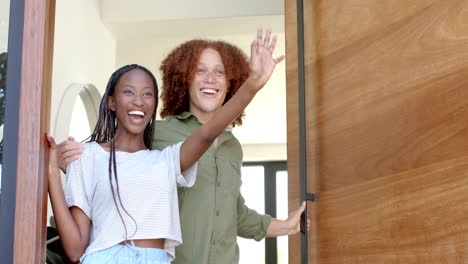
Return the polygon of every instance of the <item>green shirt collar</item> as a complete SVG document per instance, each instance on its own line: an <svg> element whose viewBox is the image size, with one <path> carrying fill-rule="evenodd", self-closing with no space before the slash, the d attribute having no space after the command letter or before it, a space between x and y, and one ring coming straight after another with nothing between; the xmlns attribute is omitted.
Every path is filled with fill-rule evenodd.
<svg viewBox="0 0 468 264"><path fill-rule="evenodd" d="M196 118L191 112L184 111L186 112L183 112L179 114L175 115L176 118L180 120L183 120L189 118L190 116L194 116Z"/></svg>
<svg viewBox="0 0 468 264"><path fill-rule="evenodd" d="M190 112L186 111L179 114L175 115L176 118L180 120L185 120L190 118L195 121L198 123L196 124L202 125L202 123L198 120L199 119ZM225 131L230 132L232 131L233 127L234 126L230 125L225 129Z"/></svg>

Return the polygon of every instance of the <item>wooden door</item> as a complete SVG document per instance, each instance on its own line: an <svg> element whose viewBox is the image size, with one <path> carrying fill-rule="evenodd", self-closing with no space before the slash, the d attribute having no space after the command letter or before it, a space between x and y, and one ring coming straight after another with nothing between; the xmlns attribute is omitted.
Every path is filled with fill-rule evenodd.
<svg viewBox="0 0 468 264"><path fill-rule="evenodd" d="M309 263L468 263L468 0L394 0L390 1L370 0L303 0L304 9L306 120L308 191L317 193L318 201L309 204L308 215L313 224L309 234ZM285 0L286 34L288 125L288 162L290 209L299 205L299 151L296 0ZM290 237L290 263L300 263L300 236Z"/></svg>

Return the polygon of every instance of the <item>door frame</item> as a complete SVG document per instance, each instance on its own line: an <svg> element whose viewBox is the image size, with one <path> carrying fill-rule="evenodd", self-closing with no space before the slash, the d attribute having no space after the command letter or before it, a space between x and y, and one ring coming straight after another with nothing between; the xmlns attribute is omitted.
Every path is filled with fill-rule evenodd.
<svg viewBox="0 0 468 264"><path fill-rule="evenodd" d="M8 61L4 137L4 157L2 169L2 202L0 208L0 235L2 239L0 246L0 259L6 263L45 263L45 241L46 235L47 197L46 166L47 162L45 133L49 130L53 44L55 13L55 0L38 1L34 0L10 0L8 51Z"/></svg>

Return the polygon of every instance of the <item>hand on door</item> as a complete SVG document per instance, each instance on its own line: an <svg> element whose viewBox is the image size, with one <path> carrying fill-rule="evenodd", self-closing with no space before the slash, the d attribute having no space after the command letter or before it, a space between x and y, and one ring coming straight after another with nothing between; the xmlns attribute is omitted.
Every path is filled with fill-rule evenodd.
<svg viewBox="0 0 468 264"><path fill-rule="evenodd" d="M270 224L267 229L267 237L273 237L285 235L290 235L297 234L300 230L300 223L301 215L307 206L305 200L298 209L290 213L288 218L285 220L280 220L273 218ZM309 219L307 219L307 229L309 229L310 223Z"/></svg>

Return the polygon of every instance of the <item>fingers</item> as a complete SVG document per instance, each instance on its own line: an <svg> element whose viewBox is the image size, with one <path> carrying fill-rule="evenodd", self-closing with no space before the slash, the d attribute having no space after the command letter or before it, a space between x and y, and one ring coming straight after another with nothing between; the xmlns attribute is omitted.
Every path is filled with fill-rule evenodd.
<svg viewBox="0 0 468 264"><path fill-rule="evenodd" d="M257 32L257 36L253 43L251 49L252 47L251 53L254 49L255 51L255 55L259 53L261 48L263 47L267 50L268 50L270 54L274 54L273 53L276 47L277 41L278 39L276 35L272 36L272 32L271 28L267 28L265 33L265 37L263 40L263 29L262 27L258 27ZM284 56L281 56L273 60L276 64L280 62L284 59Z"/></svg>
<svg viewBox="0 0 468 264"><path fill-rule="evenodd" d="M277 37L278 36L274 35L270 44L270 48L269 48L271 52L273 52L276 46L277 41Z"/></svg>
<svg viewBox="0 0 468 264"><path fill-rule="evenodd" d="M47 135L47 139L49 143L50 148L52 149L56 149L57 145L53 137L48 134Z"/></svg>
<svg viewBox="0 0 468 264"><path fill-rule="evenodd" d="M252 41L251 48L251 56L255 54L256 56L257 52L257 46L256 48L257 44L256 45L257 41L256 39Z"/></svg>
<svg viewBox="0 0 468 264"><path fill-rule="evenodd" d="M71 146L69 145L65 146L60 149L59 148L59 152L62 157L62 159L66 159L73 156L78 156L83 152L83 148L81 144L79 145L75 145Z"/></svg>
<svg viewBox="0 0 468 264"><path fill-rule="evenodd" d="M269 50L271 45L270 42L271 32L271 28L267 28L264 41L264 46L268 48Z"/></svg>
<svg viewBox="0 0 468 264"><path fill-rule="evenodd" d="M69 137L69 139L59 144L58 143L59 152L63 155L68 152L67 156L75 155L80 154L83 150L83 146L81 143L74 141L74 139L73 137Z"/></svg>
<svg viewBox="0 0 468 264"><path fill-rule="evenodd" d="M260 49L263 45L263 28L261 27L260 26L257 30L257 37L255 41L253 42L255 43L254 48L255 53L257 56L260 52Z"/></svg>
<svg viewBox="0 0 468 264"><path fill-rule="evenodd" d="M66 173L66 169L68 165L69 164L76 160L78 160L79 156L80 155L74 155L76 156L71 156L61 160L59 163L59 168L65 173Z"/></svg>
<svg viewBox="0 0 468 264"><path fill-rule="evenodd" d="M63 142L58 145L58 155L61 169L66 168L67 165L73 161L77 160L83 151L84 146L80 143L75 141L73 137L69 137L68 140L67 140Z"/></svg>
<svg viewBox="0 0 468 264"><path fill-rule="evenodd" d="M300 214L305 210L306 206L306 201L303 201L301 205L298 210L299 215Z"/></svg>
<svg viewBox="0 0 468 264"><path fill-rule="evenodd" d="M285 56L283 55L281 55L281 56L275 59L274 60L275 64L277 64L284 60Z"/></svg>
<svg viewBox="0 0 468 264"><path fill-rule="evenodd" d="M67 165L74 161L79 159L80 156L83 151L83 145L78 142L67 140L69 141L62 142L60 145L58 153L59 165L60 170L62 170L65 174L66 172Z"/></svg>
<svg viewBox="0 0 468 264"><path fill-rule="evenodd" d="M257 45L262 45L263 43L263 29L260 25L260 27L258 27L257 32Z"/></svg>
<svg viewBox="0 0 468 264"><path fill-rule="evenodd" d="M274 51L277 41L277 37L275 34L272 39L271 37L271 32L272 34L271 28L267 28L265 33L265 37L263 40L263 29L262 27L258 27L257 32L257 36L256 41L257 47L264 47L270 51L271 53ZM271 40L271 44L270 42Z"/></svg>
<svg viewBox="0 0 468 264"><path fill-rule="evenodd" d="M63 152L59 153L60 168L65 168L72 162L78 159L79 159L80 155L82 152L82 150L80 149L73 149L66 152Z"/></svg>

